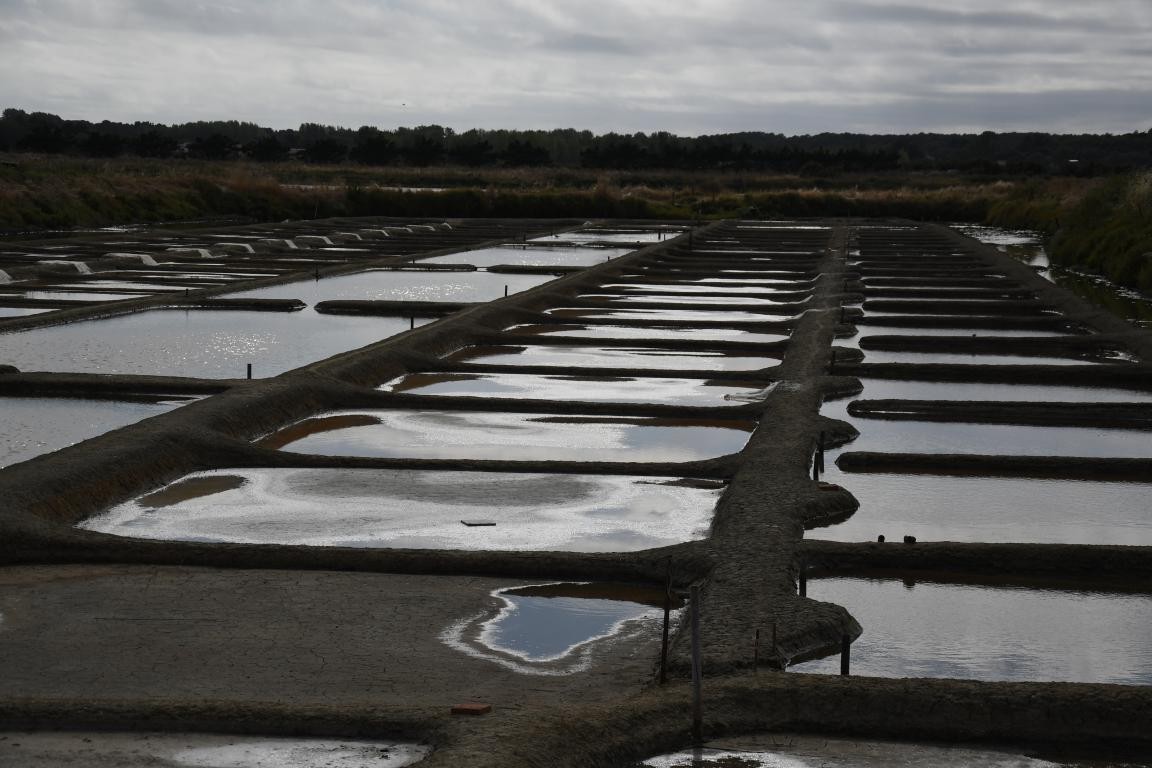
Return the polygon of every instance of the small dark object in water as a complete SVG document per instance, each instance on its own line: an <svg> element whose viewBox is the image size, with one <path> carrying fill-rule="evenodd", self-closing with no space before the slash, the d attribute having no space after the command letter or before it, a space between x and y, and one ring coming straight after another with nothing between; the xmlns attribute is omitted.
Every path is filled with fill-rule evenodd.
<svg viewBox="0 0 1152 768"><path fill-rule="evenodd" d="M914 544L917 540L915 536L905 535L903 539L905 544Z"/></svg>
<svg viewBox="0 0 1152 768"><path fill-rule="evenodd" d="M497 524L493 521L471 521L461 520L460 522L464 525L468 527L487 527L494 526Z"/></svg>
<svg viewBox="0 0 1152 768"><path fill-rule="evenodd" d="M887 540L886 539L885 535L882 534L877 537L877 542L879 543L883 543Z"/></svg>

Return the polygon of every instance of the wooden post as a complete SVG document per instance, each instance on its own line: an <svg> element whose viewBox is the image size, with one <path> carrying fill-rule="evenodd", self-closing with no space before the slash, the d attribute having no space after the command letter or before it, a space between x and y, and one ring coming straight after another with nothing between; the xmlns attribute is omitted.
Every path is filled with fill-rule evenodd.
<svg viewBox="0 0 1152 768"><path fill-rule="evenodd" d="M251 380L252 379L253 367L251 363L247 363L247 379Z"/></svg>
<svg viewBox="0 0 1152 768"><path fill-rule="evenodd" d="M410 329L414 329L415 327L415 320L414 316L410 316Z"/></svg>
<svg viewBox="0 0 1152 768"><path fill-rule="evenodd" d="M806 597L807 587L807 582L806 565L804 561L800 559L799 566L799 596Z"/></svg>
<svg viewBox="0 0 1152 768"><path fill-rule="evenodd" d="M826 472L825 459L825 448L826 440L824 431L821 431L819 435L819 465L821 474Z"/></svg>
<svg viewBox="0 0 1152 768"><path fill-rule="evenodd" d="M702 677L700 615L700 590L699 585L693 584L690 589L690 598L692 649L692 737L693 745L702 745Z"/></svg>
<svg viewBox="0 0 1152 768"><path fill-rule="evenodd" d="M849 676L850 672L851 638L848 634L842 635L841 652L841 665L840 674L843 676Z"/></svg>
<svg viewBox="0 0 1152 768"><path fill-rule="evenodd" d="M758 674L759 660L760 634L760 629L756 628L755 632L753 654L753 674Z"/></svg>
<svg viewBox="0 0 1152 768"><path fill-rule="evenodd" d="M504 287L504 295L506 298L509 294L509 286L507 283Z"/></svg>
<svg viewBox="0 0 1152 768"><path fill-rule="evenodd" d="M659 684L664 685L667 681L667 661L669 645L671 598L672 577L671 560L669 556L667 566L666 587L664 596L662 640L660 668L659 675Z"/></svg>

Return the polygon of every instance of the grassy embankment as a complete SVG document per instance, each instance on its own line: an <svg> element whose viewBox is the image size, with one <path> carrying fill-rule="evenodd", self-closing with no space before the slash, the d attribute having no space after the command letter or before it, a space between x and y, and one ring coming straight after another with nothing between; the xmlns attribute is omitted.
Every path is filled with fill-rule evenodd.
<svg viewBox="0 0 1152 768"><path fill-rule="evenodd" d="M20 155L0 159L0 232L28 232L125 224L187 221L219 218L261 221L346 215L668 218L721 218L739 216L866 216L973 222L1040 230L1050 237L1055 261L1096 270L1128 286L1152 289L1152 259L1142 256L1152 249L1152 175L1099 180L1060 178L1008 181L943 174L906 174L813 178L785 175L659 171L600 171L592 169L408 168L125 159L105 161Z"/></svg>

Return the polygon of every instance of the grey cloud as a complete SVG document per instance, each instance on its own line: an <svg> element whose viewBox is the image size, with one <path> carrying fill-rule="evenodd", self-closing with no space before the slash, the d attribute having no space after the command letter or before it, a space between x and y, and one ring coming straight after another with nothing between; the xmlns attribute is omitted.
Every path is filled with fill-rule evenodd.
<svg viewBox="0 0 1152 768"><path fill-rule="evenodd" d="M891 3L881 5L853 2L834 2L836 15L845 20L950 27L979 27L999 29L1058 30L1080 33L1093 32L1129 32L1129 28L1121 20L1036 12L969 10L958 10L931 5L925 6Z"/></svg>

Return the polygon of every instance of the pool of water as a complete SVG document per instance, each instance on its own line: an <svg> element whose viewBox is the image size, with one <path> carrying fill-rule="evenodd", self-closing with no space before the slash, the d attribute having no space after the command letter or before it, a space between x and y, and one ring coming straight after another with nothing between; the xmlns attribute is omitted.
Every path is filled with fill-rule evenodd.
<svg viewBox="0 0 1152 768"><path fill-rule="evenodd" d="M571 401L657 403L696 406L741 405L756 396L765 387L751 382L744 386L727 382L723 383L697 379L660 378L605 378L578 376L549 376L526 374L430 374L410 374L386 385L381 389L424 395L517 398Z"/></svg>
<svg viewBox="0 0 1152 768"><path fill-rule="evenodd" d="M28 371L169 375L208 378L244 378L247 363L252 363L254 378L269 377L409 330L409 319L325 315L309 310L291 313L202 310L157 310L0 335L0 361Z"/></svg>
<svg viewBox="0 0 1152 768"><path fill-rule="evenodd" d="M661 303L725 305L739 304L771 306L787 303L794 303L794 300L784 301L777 301L765 298L738 297L724 296L708 296L665 294L654 294L588 293L578 295L577 300L586 300L590 299L610 301L622 307L627 306L642 307L647 304Z"/></svg>
<svg viewBox="0 0 1152 768"><path fill-rule="evenodd" d="M842 541L875 541L879 534L893 542L908 534L922 541L939 541L1098 544L1152 546L1152 518L1146 501L1152 497L1152 484L1014 478L856 473L843 473L829 460L823 480L843 486L858 499L861 508L845 522L811 531L809 537Z"/></svg>
<svg viewBox="0 0 1152 768"><path fill-rule="evenodd" d="M636 243L649 244L673 238L681 234L685 230L673 229L652 230L648 229L626 230L606 230L586 229L561 233L554 235L535 238L532 242L546 242L550 240L559 240L574 243Z"/></svg>
<svg viewBox="0 0 1152 768"><path fill-rule="evenodd" d="M625 282L604 284L600 288L606 291L611 290L650 294L686 294L709 293L760 294L769 296L784 291L804 290L808 285L791 281L763 281L776 283L770 286L761 284L753 284L734 284L726 283L710 284L690 283L657 283Z"/></svg>
<svg viewBox="0 0 1152 768"><path fill-rule="evenodd" d="M29 316L53 310L50 308L34 308L6 307L0 306L0 318L8 318Z"/></svg>
<svg viewBox="0 0 1152 768"><path fill-rule="evenodd" d="M63 398L30 398L0 397L0 468L40 456L174 409L186 401L179 400L157 403L128 402Z"/></svg>
<svg viewBox="0 0 1152 768"><path fill-rule="evenodd" d="M858 326L858 332L855 336L835 339L835 345L859 348L861 339L876 336L892 336L921 337L925 336L963 338L1050 338L1063 337L1072 335L1062 331L999 329L962 328L908 328L892 327L877 328L862 326ZM868 353L878 353L875 349Z"/></svg>
<svg viewBox="0 0 1152 768"><path fill-rule="evenodd" d="M1097 364L1126 364L1123 360L1108 358L1085 358L1071 357L1018 355L1006 354L1002 355L985 353L977 354L898 351L864 349L865 363L990 365L1074 365Z"/></svg>
<svg viewBox="0 0 1152 768"><path fill-rule="evenodd" d="M38 300L61 300L84 301L116 301L143 297L149 295L144 293L113 293L82 291L30 290L22 294L17 294L17 297Z"/></svg>
<svg viewBox="0 0 1152 768"><path fill-rule="evenodd" d="M786 334L756 333L736 329L716 328L703 328L699 329L655 326L569 325L546 324L514 326L506 330L510 333L526 335L547 335L571 337L626 339L689 339L703 341L732 341L752 343L767 343L785 341L790 337Z"/></svg>
<svg viewBox="0 0 1152 768"><path fill-rule="evenodd" d="M922 381L871 378L861 378L863 393L851 397L825 402L821 412L831 417L851 421L846 410L849 403L859 399L896 399L919 400L1053 402L1082 402L1086 403L1121 402L1152 402L1152 389L1145 391L1112 388L1019 384Z"/></svg>
<svg viewBox="0 0 1152 768"><path fill-rule="evenodd" d="M146 768L296 768L399 768L417 763L430 753L430 748L413 743L331 739L302 739L190 733L132 732L127 733L70 731L64 732L39 731L35 732L0 732L0 763L7 765L10 758L24 768L57 768L65 765Z"/></svg>
<svg viewBox="0 0 1152 768"><path fill-rule="evenodd" d="M506 287L509 295L533 288L555 278L551 275L496 274L483 271L462 272L407 271L401 270L373 270L364 272L316 280L310 280L230 294L227 298L298 298L311 305L326 300L450 301L463 302L482 302L504 297Z"/></svg>
<svg viewBox="0 0 1152 768"><path fill-rule="evenodd" d="M519 247L514 246L502 246L422 259L417 263L471 264L481 268L502 265L535 266L545 267L554 266L589 266L601 263L625 254L633 250L626 248L550 247L540 246Z"/></svg>
<svg viewBox="0 0 1152 768"><path fill-rule="evenodd" d="M549 460L574 461L673 462L698 460L739 452L747 441L753 424L736 420L694 421L674 419L593 417L510 413L367 410L336 412L292 425L264 440L266 445L296 452L340 456L541 461Z"/></svg>
<svg viewBox="0 0 1152 768"><path fill-rule="evenodd" d="M911 586L897 580L833 578L808 581L808 597L845 606L865 629L852 648L852 673L860 676L960 678L995 681L1056 681L1152 685L1152 647L1147 643L1148 627L1152 625L1152 595L1123 594L926 583ZM839 656L796 665L794 671L839 674Z"/></svg>
<svg viewBox="0 0 1152 768"><path fill-rule="evenodd" d="M85 521L78 527L122 536L171 540L336 546L478 550L637 551L705 537L723 483L653 477L340 469L230 469L197 473Z"/></svg>
<svg viewBox="0 0 1152 768"><path fill-rule="evenodd" d="M548 314L571 319L578 323L581 319L610 320L642 323L646 320L700 321L718 323L738 323L779 322L796 316L743 311L719 310L644 309L638 308L602 309L586 308L560 308L547 310Z"/></svg>
<svg viewBox="0 0 1152 768"><path fill-rule="evenodd" d="M533 345L524 347L514 346L468 347L450 355L446 359L455 362L467 362L491 365L597 367L667 370L747 371L758 370L779 364L779 360L773 358L704 351L692 352L639 347L596 347Z"/></svg>
<svg viewBox="0 0 1152 768"><path fill-rule="evenodd" d="M821 734L774 733L727 738L709 743L702 748L663 755L645 760L642 765L654 768L696 768L701 765L722 768L1060 768L1066 766L1112 768L1111 764L1053 762L974 745L908 743L885 741L864 741L831 737ZM1133 764L1113 768L1140 768Z"/></svg>

